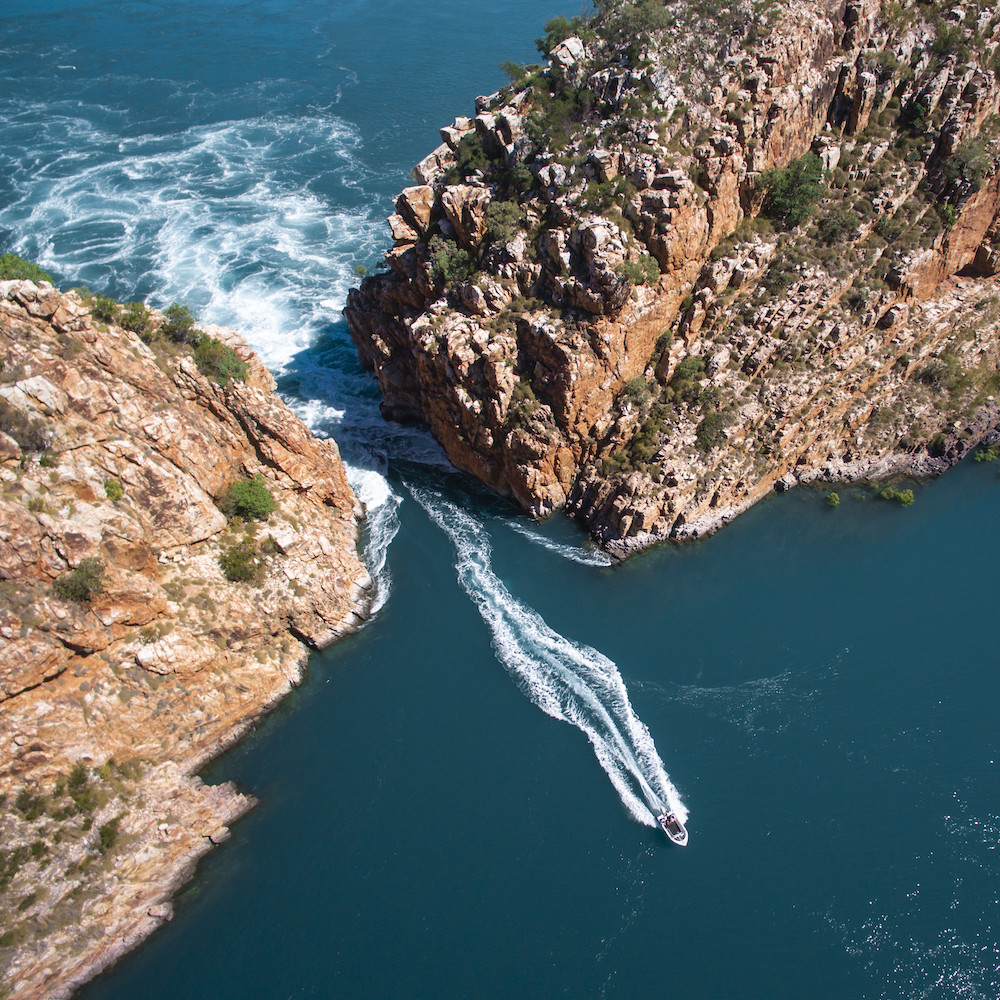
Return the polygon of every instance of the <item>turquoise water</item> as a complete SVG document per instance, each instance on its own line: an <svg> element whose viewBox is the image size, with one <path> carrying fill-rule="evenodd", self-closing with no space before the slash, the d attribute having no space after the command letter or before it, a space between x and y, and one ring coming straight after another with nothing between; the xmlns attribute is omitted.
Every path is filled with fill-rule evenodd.
<svg viewBox="0 0 1000 1000"><path fill-rule="evenodd" d="M313 660L307 682L241 746L209 768L208 780L234 779L262 800L180 899L176 919L80 995L88 1000L133 997L630 997L663 990L697 999L992 998L1000 994L1000 823L996 755L997 467L969 464L922 488L908 511L846 491L836 512L804 489L763 503L713 539L607 566L562 519L536 527L447 467L425 435L380 423L372 382L359 369L338 314L357 263L373 264L388 237L383 219L410 166L436 142L436 129L501 82L498 61L528 58L545 17L575 10L508 0L471 11L451 0L422 3L199 2L13 4L0 22L0 242L42 260L61 281L164 304L182 297L209 319L241 327L277 372L284 392L318 430L335 432L372 514L366 554L379 579L382 607L371 626ZM673 849L650 824L650 796L689 810L690 847Z"/></svg>

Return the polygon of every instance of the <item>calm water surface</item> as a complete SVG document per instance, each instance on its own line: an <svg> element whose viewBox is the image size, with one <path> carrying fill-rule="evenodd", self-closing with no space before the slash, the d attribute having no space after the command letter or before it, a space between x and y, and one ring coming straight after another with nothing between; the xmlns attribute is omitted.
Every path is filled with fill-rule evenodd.
<svg viewBox="0 0 1000 1000"><path fill-rule="evenodd" d="M182 298L209 320L238 326L270 362L286 395L318 431L335 433L372 513L367 550L385 603L372 625L312 661L308 680L254 735L209 769L208 780L233 779L262 800L180 899L175 920L80 995L87 1000L127 998L295 998L630 997L663 990L696 999L996 998L1000 990L1000 904L996 622L999 477L995 466L969 464L919 491L908 511L849 492L836 512L807 490L767 501L710 541L605 567L568 522L529 526L508 506L447 469L425 435L381 423L372 382L359 369L339 314L357 265L373 266L389 238L384 219L411 166L437 142L436 129L501 83L500 59L530 60L543 20L572 6L504 0L487 4L186 0L177 3L13 2L0 21L0 244L41 260L62 282L165 305ZM650 794L690 810L691 846L673 850L648 823Z"/></svg>

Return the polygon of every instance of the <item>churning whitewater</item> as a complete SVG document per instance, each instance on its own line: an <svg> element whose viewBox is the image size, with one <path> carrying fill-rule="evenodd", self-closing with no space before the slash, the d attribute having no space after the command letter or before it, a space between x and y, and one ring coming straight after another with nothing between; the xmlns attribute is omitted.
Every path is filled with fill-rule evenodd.
<svg viewBox="0 0 1000 1000"><path fill-rule="evenodd" d="M550 628L536 611L516 600L492 570L490 539L482 523L435 491L408 485L410 492L454 544L458 557L456 566L460 583L492 631L495 654L531 701L550 716L570 723L585 732L599 761L633 819L648 826L656 826L654 813L666 806L686 822L688 814L660 759L649 731L633 711L622 676L614 662L594 648L571 641Z"/></svg>

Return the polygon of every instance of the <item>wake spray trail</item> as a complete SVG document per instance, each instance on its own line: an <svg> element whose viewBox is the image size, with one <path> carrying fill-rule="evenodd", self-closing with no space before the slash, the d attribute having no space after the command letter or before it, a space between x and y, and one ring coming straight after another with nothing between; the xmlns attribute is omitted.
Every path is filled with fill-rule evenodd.
<svg viewBox="0 0 1000 1000"><path fill-rule="evenodd" d="M626 687L615 663L595 649L568 640L550 628L537 612L516 600L492 570L490 541L483 525L435 492L406 484L410 492L456 546L458 579L492 631L494 648L501 662L531 701L552 717L574 724L586 734L599 761L635 821L654 827L654 811L666 804L684 821L688 813L669 778L646 726L636 717L628 698Z"/></svg>
<svg viewBox="0 0 1000 1000"><path fill-rule="evenodd" d="M609 567L614 564L614 560L604 552L598 549L591 549L563 544L548 538L542 535L516 520L511 520L507 523L517 533L531 542L566 559L584 565L599 567Z"/></svg>

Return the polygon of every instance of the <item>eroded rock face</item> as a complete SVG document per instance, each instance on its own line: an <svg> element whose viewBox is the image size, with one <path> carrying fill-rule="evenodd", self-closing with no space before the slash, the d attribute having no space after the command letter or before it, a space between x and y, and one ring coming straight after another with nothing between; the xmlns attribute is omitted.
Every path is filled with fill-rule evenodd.
<svg viewBox="0 0 1000 1000"><path fill-rule="evenodd" d="M361 358L379 377L386 417L426 422L454 462L539 517L564 506L578 515L602 543L617 553L714 529L782 482L903 470L940 471L993 427L987 383L995 357L993 304L1000 225L998 125L1000 29L991 9L967 2L940 16L915 4L885 20L875 0L819 4L793 0L765 13L748 3L701 21L688 5L672 5L675 27L652 33L644 51L627 51L607 17L593 43L569 38L553 48L547 77L477 101L477 117L419 169L422 230L387 253L390 272L365 280L344 309ZM825 194L803 223L758 221L773 174L809 153L820 167ZM455 278L427 250L436 235L473 257L472 273ZM956 324L978 323L975 345L956 336ZM928 372L941 362L953 386L943 391Z"/></svg>
<svg viewBox="0 0 1000 1000"><path fill-rule="evenodd" d="M6 851L39 842L0 893L0 922L14 940L0 951L5 986L19 997L62 997L170 917L170 895L190 874L194 863L252 803L230 786L207 787L193 775L203 763L229 744L298 682L309 647L323 647L354 627L365 612L369 577L357 555L358 509L334 443L316 439L274 394L272 377L235 332L209 327L205 331L233 347L248 365L248 379L225 388L202 376L189 353L94 320L81 298L25 281L0 283L0 394L10 408L0 452L0 790L7 797L0 838ZM244 528L230 528L214 501L235 478L262 475L278 508L255 532L266 565L260 587L228 582L218 562L222 551L243 538ZM88 603L59 598L53 583L90 559L103 565L103 589ZM87 795L66 782L80 762Z"/></svg>

